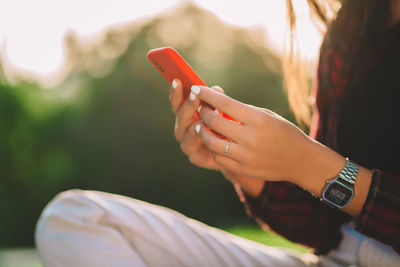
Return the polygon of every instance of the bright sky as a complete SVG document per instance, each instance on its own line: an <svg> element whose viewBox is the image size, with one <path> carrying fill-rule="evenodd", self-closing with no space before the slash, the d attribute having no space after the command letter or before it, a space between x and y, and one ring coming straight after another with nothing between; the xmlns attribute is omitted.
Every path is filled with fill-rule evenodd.
<svg viewBox="0 0 400 267"><path fill-rule="evenodd" d="M275 48L281 48L285 34L285 21L286 17L284 0L180 0L61 0L0 0L0 46L1 60L6 70L36 77L40 80L48 79L60 72L64 64L63 41L65 33L72 30L82 37L87 37L99 35L110 26L135 21L165 12L184 2L192 1L204 8L213 12L224 21L229 23L247 27L256 25L265 27ZM294 0L294 4L300 14L298 18L300 42L303 51L309 60L317 56L321 38L319 33L308 19L308 11L306 0Z"/></svg>

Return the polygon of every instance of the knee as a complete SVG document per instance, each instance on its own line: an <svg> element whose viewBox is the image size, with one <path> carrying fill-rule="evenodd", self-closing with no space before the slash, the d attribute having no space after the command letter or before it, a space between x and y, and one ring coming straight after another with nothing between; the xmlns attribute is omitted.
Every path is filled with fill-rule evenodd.
<svg viewBox="0 0 400 267"><path fill-rule="evenodd" d="M91 200L90 193L86 191L74 189L75 190L69 190L58 194L44 209L37 223L35 231L35 240L38 248L52 246L56 242L65 234L72 231L75 226L82 222L87 221L89 216L93 217L93 213L96 213L96 209L94 201Z"/></svg>

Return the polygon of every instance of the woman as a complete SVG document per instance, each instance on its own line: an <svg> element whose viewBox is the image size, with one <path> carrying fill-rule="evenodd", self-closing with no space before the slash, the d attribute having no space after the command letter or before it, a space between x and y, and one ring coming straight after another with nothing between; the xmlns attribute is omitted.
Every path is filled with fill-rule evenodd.
<svg viewBox="0 0 400 267"><path fill-rule="evenodd" d="M232 181L249 211L258 221L291 240L315 248L315 254L298 255L291 251L263 246L204 225L168 209L132 199L99 192L71 191L60 194L44 211L37 226L36 239L44 264L51 266L284 266L400 266L400 166L398 157L400 129L397 104L400 95L397 80L400 56L400 0L354 0L344 2L336 18L330 25L322 47L315 90L316 104L310 136L305 135L300 129L271 111L247 105L226 96L219 87L210 88L193 85L191 96L186 100L182 98L182 86L179 80L174 80L170 97L172 107L177 116L175 134L183 151L193 163L201 167L219 170ZM299 79L293 79L294 64L292 60L285 71L291 105L299 119L307 120L307 98L299 93ZM202 102L204 102L237 119L239 123L222 118ZM318 2L309 0L311 7L324 20L324 13ZM288 0L289 13L292 23L295 17ZM195 120L193 115L198 110L201 120ZM214 135L212 130L221 134L227 138Z"/></svg>

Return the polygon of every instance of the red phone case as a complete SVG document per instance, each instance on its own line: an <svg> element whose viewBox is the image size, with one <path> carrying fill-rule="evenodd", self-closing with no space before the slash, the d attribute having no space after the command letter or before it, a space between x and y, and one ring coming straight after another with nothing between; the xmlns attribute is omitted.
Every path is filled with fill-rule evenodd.
<svg viewBox="0 0 400 267"><path fill-rule="evenodd" d="M172 83L173 79L177 78L180 79L183 85L184 93L184 97L186 98L190 95L192 85L198 85L207 86L200 78L196 73L185 60L181 57L177 51L170 47L160 47L162 48L153 49L148 52L147 56L152 65L153 65L170 84ZM221 112L220 113L223 117L237 122L236 120L229 116Z"/></svg>
<svg viewBox="0 0 400 267"><path fill-rule="evenodd" d="M147 55L149 60L153 65L170 84L172 83L173 79L177 78L181 80L184 90L184 97L186 98L190 94L191 86L194 85L201 85L206 86L206 85L195 72L185 60L179 55L177 51L170 47L164 47L155 49L149 51Z"/></svg>

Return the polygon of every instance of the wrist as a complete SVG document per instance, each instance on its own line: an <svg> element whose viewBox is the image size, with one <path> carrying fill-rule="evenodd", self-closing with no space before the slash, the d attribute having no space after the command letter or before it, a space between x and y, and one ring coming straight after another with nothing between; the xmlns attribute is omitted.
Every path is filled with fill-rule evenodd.
<svg viewBox="0 0 400 267"><path fill-rule="evenodd" d="M343 156L314 140L310 140L311 142L306 150L307 152L301 165L301 169L297 181L295 181L296 184L310 192L316 197L321 198L321 194L324 187L327 181L337 176L346 164L346 160Z"/></svg>
<svg viewBox="0 0 400 267"><path fill-rule="evenodd" d="M299 169L299 175L295 182L296 184L310 192L316 197L321 198L323 190L327 183L327 181L338 176L346 164L346 158L325 146L315 141L313 141L306 151L305 158L301 163L302 168ZM364 167L360 166L358 172L354 185L353 191L354 195L348 204L341 210L355 217L359 215L367 198L372 179L372 172Z"/></svg>
<svg viewBox="0 0 400 267"><path fill-rule="evenodd" d="M346 212L354 217L357 217L360 213L362 209L367 198L371 183L372 179L372 172L369 170L365 168L360 166L359 171L354 187L354 196L352 200L350 201L349 205L342 209Z"/></svg>

